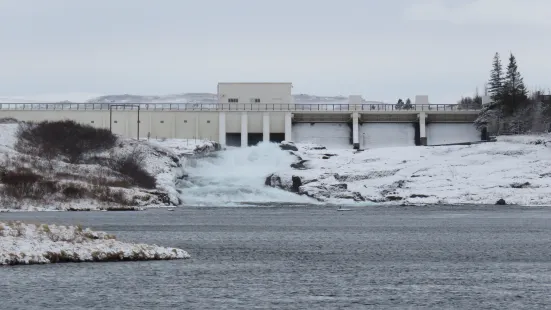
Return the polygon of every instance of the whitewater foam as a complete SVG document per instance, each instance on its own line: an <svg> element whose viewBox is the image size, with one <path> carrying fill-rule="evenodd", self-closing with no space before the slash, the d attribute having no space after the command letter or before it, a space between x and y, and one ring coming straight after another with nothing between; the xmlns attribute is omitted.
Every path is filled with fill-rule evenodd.
<svg viewBox="0 0 551 310"><path fill-rule="evenodd" d="M215 157L187 160L186 167L187 179L180 184L181 196L184 205L207 206L249 206L256 203L260 204L273 203L280 204L284 203L293 204L318 204L314 199L263 185L266 177L275 172L291 169L290 165L296 161L296 157L280 149L276 143L261 143L256 146L244 148L235 148L220 152Z"/></svg>

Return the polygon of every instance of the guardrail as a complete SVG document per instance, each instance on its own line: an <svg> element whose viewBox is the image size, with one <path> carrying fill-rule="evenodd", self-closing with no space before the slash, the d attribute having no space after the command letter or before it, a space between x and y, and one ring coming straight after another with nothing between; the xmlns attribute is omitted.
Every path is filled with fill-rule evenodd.
<svg viewBox="0 0 551 310"><path fill-rule="evenodd" d="M398 112L417 111L477 111L481 108L464 106L455 104L451 105L436 104L416 105L414 104L409 107L404 107L398 108L393 104L359 104L355 105L345 104L270 104L257 103L245 104L234 103L230 104L223 103L214 103L210 104L200 103L117 103L112 108L110 103L0 103L0 110L34 111L51 110L101 111L102 110L137 110L139 105L140 110L151 111L314 111L331 111L335 112L370 111L394 111Z"/></svg>

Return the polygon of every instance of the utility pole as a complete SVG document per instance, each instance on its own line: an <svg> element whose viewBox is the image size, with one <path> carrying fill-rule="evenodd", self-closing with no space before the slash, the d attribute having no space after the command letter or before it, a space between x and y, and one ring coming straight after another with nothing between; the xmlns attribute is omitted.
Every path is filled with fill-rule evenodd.
<svg viewBox="0 0 551 310"><path fill-rule="evenodd" d="M110 123L110 132L112 132L112 107L116 107L121 106L125 108L126 107L137 107L137 139L139 142L140 124L140 105L138 104L110 104L109 107L110 111L110 115L109 119Z"/></svg>

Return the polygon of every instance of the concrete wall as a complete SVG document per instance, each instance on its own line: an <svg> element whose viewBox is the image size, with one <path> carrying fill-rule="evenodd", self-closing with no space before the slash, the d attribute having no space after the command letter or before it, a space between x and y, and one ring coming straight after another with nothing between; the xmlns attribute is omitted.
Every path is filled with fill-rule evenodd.
<svg viewBox="0 0 551 310"><path fill-rule="evenodd" d="M427 145L435 145L481 141L481 132L478 131L472 123L429 123L427 126Z"/></svg>
<svg viewBox="0 0 551 310"><path fill-rule="evenodd" d="M415 126L419 125L415 123L365 123L360 125L359 132L360 148L364 149L386 147L409 146L415 146Z"/></svg>
<svg viewBox="0 0 551 310"><path fill-rule="evenodd" d="M230 103L230 99L238 99L238 103L243 103L247 104L252 103L257 103L254 99L260 99L260 103L293 103L292 94L292 83L218 83L218 103Z"/></svg>
<svg viewBox="0 0 551 310"><path fill-rule="evenodd" d="M360 148L415 145L415 131L414 122L421 123L422 115L427 116L426 132L419 127L420 139L430 144L441 144L476 141L480 140L480 134L474 127L467 117L473 118L477 114L450 112L418 113L414 111L389 113L349 113L319 112L315 114L295 112L233 111L150 111L141 110L140 114L139 133L140 137L163 138L207 139L219 142L224 145L227 134L238 134L244 139L242 144L260 139L260 134L263 141L271 140L272 136L279 135L278 139L284 139L299 142L308 142L324 144L329 147L351 147L352 130L349 123L355 124L351 115L358 114L359 123L363 123L356 132ZM0 118L9 117L24 121L35 121L71 119L81 123L109 129L110 110L83 111L69 110L0 110ZM134 138L138 135L138 110L112 110L112 129L114 133L127 137ZM304 118L304 116L327 116L319 120Z"/></svg>
<svg viewBox="0 0 551 310"><path fill-rule="evenodd" d="M297 143L310 143L319 144L331 148L341 148L350 149L352 148L352 144L350 140L352 134L350 126L346 123L298 123L293 125L292 132L293 141Z"/></svg>

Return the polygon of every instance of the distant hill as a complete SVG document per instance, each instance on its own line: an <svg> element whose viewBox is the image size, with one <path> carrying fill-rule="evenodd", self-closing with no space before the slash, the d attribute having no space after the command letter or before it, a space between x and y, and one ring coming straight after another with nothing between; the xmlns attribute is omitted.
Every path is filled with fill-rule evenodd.
<svg viewBox="0 0 551 310"><path fill-rule="evenodd" d="M205 104L217 102L217 95L210 93L184 93L182 94L178 94L155 96L145 96L125 94L123 95L110 95L94 98L86 101L90 103L205 103ZM298 104L310 104L325 103L344 104L348 102L348 98L343 96L319 96L304 94L293 94L294 102Z"/></svg>
<svg viewBox="0 0 551 310"><path fill-rule="evenodd" d="M0 103L94 103L116 103L120 104L129 103L182 103L205 104L210 104L217 103L217 95L213 93L187 93L163 95L140 95L126 94L104 95L99 95L80 93L73 94L37 95L34 96L0 97ZM344 104L348 103L348 97L344 96L321 96L305 94L296 94L292 96L295 104ZM365 103L373 102L364 100Z"/></svg>

